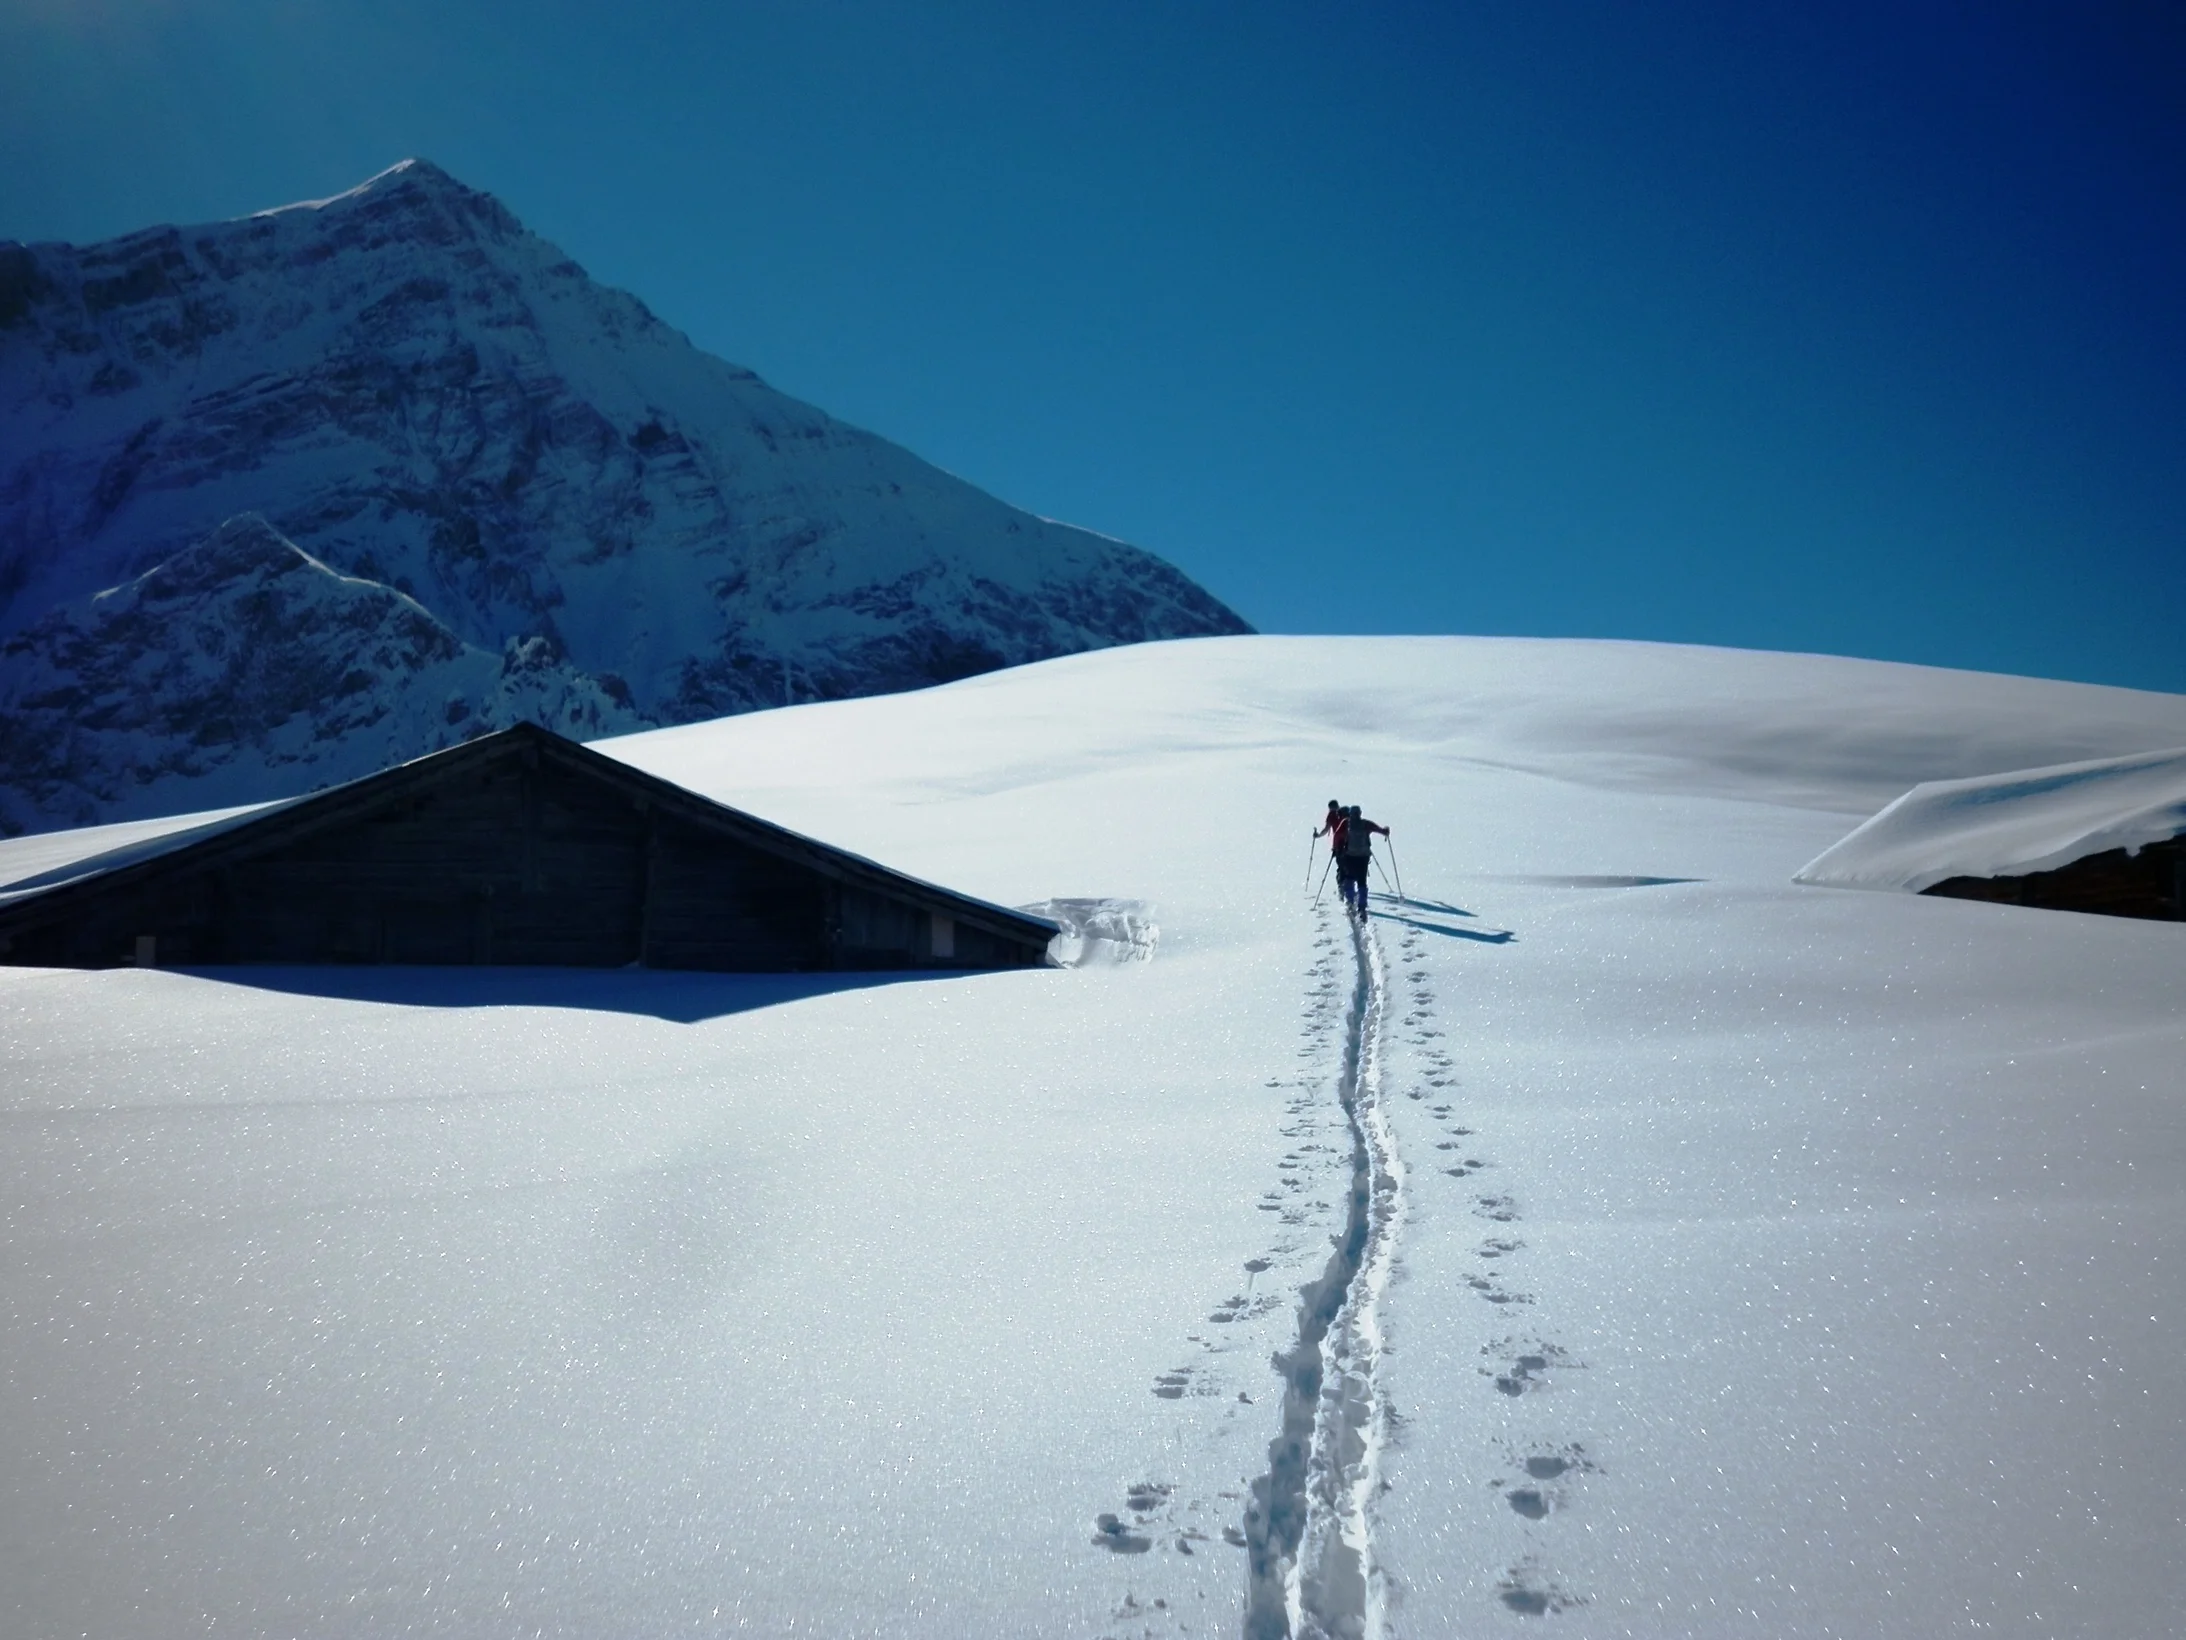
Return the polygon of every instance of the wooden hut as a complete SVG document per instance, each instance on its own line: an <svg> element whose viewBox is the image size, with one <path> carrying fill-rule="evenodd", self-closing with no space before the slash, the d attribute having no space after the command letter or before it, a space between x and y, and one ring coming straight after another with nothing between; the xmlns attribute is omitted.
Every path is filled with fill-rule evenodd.
<svg viewBox="0 0 2186 1640"><path fill-rule="evenodd" d="M1923 894L2042 908L2165 920L2186 920L2186 836L2176 836L2132 850L2114 847L2047 871L1991 876L1954 876L1922 889Z"/></svg>
<svg viewBox="0 0 2186 1640"><path fill-rule="evenodd" d="M2186 920L2186 747L1926 783L1909 790L1802 869L1796 880L1821 885L1897 891L2045 909L2162 920Z"/></svg>
<svg viewBox="0 0 2186 1640"><path fill-rule="evenodd" d="M1026 967L1042 964L1055 924L925 883L708 799L534 726L523 725L312 795L121 847L0 887L0 963L52 966L386 963L540 965L768 971Z"/></svg>

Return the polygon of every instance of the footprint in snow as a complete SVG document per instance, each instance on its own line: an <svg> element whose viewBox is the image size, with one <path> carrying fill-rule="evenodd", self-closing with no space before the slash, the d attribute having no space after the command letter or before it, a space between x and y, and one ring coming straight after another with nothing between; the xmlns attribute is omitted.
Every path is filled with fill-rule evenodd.
<svg viewBox="0 0 2186 1640"><path fill-rule="evenodd" d="M1483 1366L1479 1371L1492 1379L1498 1392L1507 1396L1515 1397L1547 1387L1546 1373L1553 1369L1562 1369L1580 1365L1569 1360L1564 1351L1552 1344L1540 1344L1531 1349L1511 1356L1506 1367ZM1485 1347L1483 1354L1496 1354L1509 1347L1508 1341Z"/></svg>
<svg viewBox="0 0 2186 1640"><path fill-rule="evenodd" d="M1504 1289L1490 1279L1478 1276L1466 1277L1467 1285L1488 1302L1499 1305L1531 1305L1534 1301L1530 1295L1514 1293Z"/></svg>
<svg viewBox="0 0 2186 1640"><path fill-rule="evenodd" d="M1094 1545L1118 1554L1140 1554L1148 1552L1152 1546L1152 1540L1131 1530L1114 1513L1102 1513L1096 1519L1096 1532L1092 1540Z"/></svg>
<svg viewBox="0 0 2186 1640"><path fill-rule="evenodd" d="M1526 1519L1539 1521L1546 1518L1550 1510L1548 1500L1538 1488L1515 1488L1505 1493L1505 1500L1511 1509Z"/></svg>
<svg viewBox="0 0 2186 1640"><path fill-rule="evenodd" d="M1540 1616L1565 1611L1585 1602L1566 1593L1552 1583L1544 1584L1524 1570L1513 1570L1499 1587L1499 1597L1503 1605L1511 1611L1523 1616Z"/></svg>
<svg viewBox="0 0 2186 1640"><path fill-rule="evenodd" d="M1574 1444L1558 1453L1533 1455L1526 1458L1523 1465L1529 1477L1538 1481L1553 1481L1571 1473L1598 1473L1598 1467L1587 1457L1583 1448Z"/></svg>
<svg viewBox="0 0 2186 1640"><path fill-rule="evenodd" d="M1503 1492L1506 1504L1516 1513L1529 1520L1542 1520L1565 1503L1566 1490L1554 1483L1599 1471L1581 1446L1573 1444L1558 1451L1532 1454L1522 1460L1525 1482L1517 1485L1500 1478L1492 1483L1493 1488Z"/></svg>

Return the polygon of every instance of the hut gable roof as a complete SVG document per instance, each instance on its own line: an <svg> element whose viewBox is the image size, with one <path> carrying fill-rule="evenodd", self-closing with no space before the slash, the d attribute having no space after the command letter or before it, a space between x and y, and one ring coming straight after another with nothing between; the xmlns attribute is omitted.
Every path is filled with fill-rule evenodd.
<svg viewBox="0 0 2186 1640"><path fill-rule="evenodd" d="M405 802L448 779L500 760L544 760L690 827L763 852L820 875L1015 941L1045 942L1059 931L1056 923L926 882L695 793L534 725L521 724L307 796L235 810L94 828L0 844L0 924L34 901L42 914L53 901L109 889L163 872L214 867Z"/></svg>
<svg viewBox="0 0 2186 1640"><path fill-rule="evenodd" d="M1953 878L1988 878L2045 872L2112 849L2136 850L2186 833L2186 748L1923 784L1900 797L1795 874L1801 883L1918 893Z"/></svg>

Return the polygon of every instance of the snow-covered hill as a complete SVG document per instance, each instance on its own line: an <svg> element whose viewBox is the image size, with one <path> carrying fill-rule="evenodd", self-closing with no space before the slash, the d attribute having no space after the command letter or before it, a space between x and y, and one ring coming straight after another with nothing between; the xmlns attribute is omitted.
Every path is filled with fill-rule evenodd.
<svg viewBox="0 0 2186 1640"><path fill-rule="evenodd" d="M0 245L0 633L19 633L60 611L67 630L0 658L0 703L10 718L60 719L119 675L190 674L197 661L140 647L209 626L240 597L210 577L203 545L228 519L250 512L339 576L399 593L458 643L495 658L522 647L571 708L548 725L578 735L606 725L585 715L604 697L631 723L673 723L784 703L901 689L1078 650L1148 639L1245 631L1241 620L1165 562L1119 542L1026 514L697 350L628 295L598 285L489 197L411 160L338 197L222 224L148 230L93 247ZM104 731L60 739L36 721L15 738L0 784L40 794L0 824L58 824L287 792L300 770L286 746L316 743L315 779L365 773L392 740L421 753L412 703L440 685L400 669L401 646L378 654L372 733L350 736L360 703L344 694L330 716L291 701L271 755L205 738L213 722L189 699L139 701L129 757ZM313 628L249 632L265 675L357 670ZM82 601L172 561L163 622L89 619ZM244 718L266 719L283 704L271 696L231 703Z"/></svg>
<svg viewBox="0 0 2186 1640"><path fill-rule="evenodd" d="M1919 781L2186 745L2186 698L1805 657L1618 644L1245 638L1085 654L917 693L773 711L605 742L630 762L931 878L1004 902L1116 899L1125 960L1069 971L897 978L438 970L0 972L0 1628L11 1635L1206 1635L1373 1635L2170 1637L2186 1604L2186 1014L2186 927L1794 884L1794 871ZM1361 940L1334 914L1307 831L1333 795L1394 828L1387 894ZM0 843L0 881L60 863L52 837Z"/></svg>

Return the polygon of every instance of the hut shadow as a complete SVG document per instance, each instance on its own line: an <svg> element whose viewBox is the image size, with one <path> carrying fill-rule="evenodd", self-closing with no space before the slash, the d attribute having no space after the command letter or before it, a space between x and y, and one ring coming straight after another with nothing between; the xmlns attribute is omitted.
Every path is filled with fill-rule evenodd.
<svg viewBox="0 0 2186 1640"><path fill-rule="evenodd" d="M670 970L613 970L541 967L319 966L237 966L177 969L194 979L289 995L435 1009L533 1007L630 1014L686 1025L834 994L896 985L961 981L982 977L980 971L941 970L787 973L728 973Z"/></svg>

